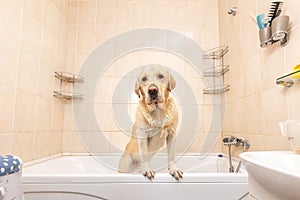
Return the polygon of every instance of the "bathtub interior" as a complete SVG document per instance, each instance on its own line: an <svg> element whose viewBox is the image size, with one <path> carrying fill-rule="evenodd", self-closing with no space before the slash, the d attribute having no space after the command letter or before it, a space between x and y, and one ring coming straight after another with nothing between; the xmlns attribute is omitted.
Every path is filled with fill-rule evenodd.
<svg viewBox="0 0 300 200"><path fill-rule="evenodd" d="M110 155L99 155L95 156L81 155L61 156L50 159L42 162L38 162L34 164L29 164L24 166L23 173L26 174L45 174L43 173L52 174L66 174L70 173L75 174L96 174L94 173L103 174L117 174L118 166L121 155ZM188 155L177 157L176 162L177 167L184 171L184 173L228 173L228 160L226 155L220 154L213 154L208 156L192 155ZM151 167L158 173L168 173L167 164L168 159L166 155L155 155L151 161ZM241 173L245 173L243 167L240 171ZM234 165L235 167L239 164L234 161Z"/></svg>

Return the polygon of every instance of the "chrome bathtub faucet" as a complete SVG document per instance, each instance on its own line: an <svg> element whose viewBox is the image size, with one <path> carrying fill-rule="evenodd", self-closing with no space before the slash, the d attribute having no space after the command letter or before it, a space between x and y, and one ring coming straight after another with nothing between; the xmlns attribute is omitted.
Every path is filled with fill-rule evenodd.
<svg viewBox="0 0 300 200"><path fill-rule="evenodd" d="M236 170L235 171L232 162L232 158L231 147L232 145L236 147L242 147L244 148L243 151L247 151L250 147L250 145L249 141L241 138L238 138L234 136L227 136L223 138L223 142L225 146L228 146L228 150L229 164L229 172L231 173L235 172L238 173L241 165L241 161L240 160Z"/></svg>

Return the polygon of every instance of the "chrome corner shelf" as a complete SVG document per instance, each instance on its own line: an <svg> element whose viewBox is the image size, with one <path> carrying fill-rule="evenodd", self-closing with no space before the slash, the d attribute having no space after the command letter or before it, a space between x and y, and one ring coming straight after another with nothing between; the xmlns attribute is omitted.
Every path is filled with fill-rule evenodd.
<svg viewBox="0 0 300 200"><path fill-rule="evenodd" d="M225 73L229 71L229 65L217 65L217 66L204 69L203 72L203 76L206 77L211 77L218 76L216 77L224 75Z"/></svg>
<svg viewBox="0 0 300 200"><path fill-rule="evenodd" d="M203 71L203 76L206 77L212 77L213 84L203 89L203 93L206 94L219 94L224 93L230 90L230 89L229 85L224 84L224 74L229 71L229 65L225 65L224 62L224 56L229 50L228 51L228 46L220 46L206 51L205 50L202 56L203 59L212 59L213 61L213 66L205 69ZM223 84L219 86L219 78L218 80L214 79L217 77L222 79L221 80ZM221 61L216 61L218 59Z"/></svg>
<svg viewBox="0 0 300 200"><path fill-rule="evenodd" d="M54 96L61 99L68 101L76 99L83 99L83 95L81 94L68 92L62 91L53 91L53 96Z"/></svg>
<svg viewBox="0 0 300 200"><path fill-rule="evenodd" d="M60 81L60 89L58 90L53 91L53 96L61 99L65 101L69 101L77 99L83 99L84 97L83 95L78 93L72 92L63 91L62 88L63 82L72 83L73 85L73 92L75 88L74 86L75 82L84 82L84 78L83 76L67 72L55 71L54 73L54 77L59 79Z"/></svg>
<svg viewBox="0 0 300 200"><path fill-rule="evenodd" d="M202 57L204 58L202 59L221 59L228 51L228 46L221 46L205 51L204 52Z"/></svg>
<svg viewBox="0 0 300 200"><path fill-rule="evenodd" d="M300 70L295 70L297 71L294 71L290 73L280 77L276 79L276 84L279 84L284 86L285 87L290 87L294 85L292 84L294 84L296 80L300 79Z"/></svg>
<svg viewBox="0 0 300 200"><path fill-rule="evenodd" d="M230 90L230 86L228 85L217 85L219 86L208 87L204 88L203 91L204 94L217 94L224 93Z"/></svg>
<svg viewBox="0 0 300 200"><path fill-rule="evenodd" d="M75 74L67 72L57 71L55 71L55 77L63 81L70 82L82 82L84 81L84 77L80 75Z"/></svg>

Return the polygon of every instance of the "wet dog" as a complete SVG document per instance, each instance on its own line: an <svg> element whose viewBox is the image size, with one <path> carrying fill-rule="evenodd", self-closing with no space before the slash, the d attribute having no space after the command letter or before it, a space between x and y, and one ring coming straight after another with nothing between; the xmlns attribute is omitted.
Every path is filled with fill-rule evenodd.
<svg viewBox="0 0 300 200"><path fill-rule="evenodd" d="M126 173L141 173L150 179L154 178L155 172L150 167L150 162L155 153L167 144L168 158L168 167L169 173L177 179L182 178L183 172L176 167L174 159L175 159L175 141L176 129L178 122L178 112L173 98L169 96L169 92L175 88L176 83L173 77L163 66L157 65L148 65L142 69L137 79L135 86L135 92L140 98L139 104L136 113L136 120L132 129L131 138L120 160L119 167L119 172Z"/></svg>

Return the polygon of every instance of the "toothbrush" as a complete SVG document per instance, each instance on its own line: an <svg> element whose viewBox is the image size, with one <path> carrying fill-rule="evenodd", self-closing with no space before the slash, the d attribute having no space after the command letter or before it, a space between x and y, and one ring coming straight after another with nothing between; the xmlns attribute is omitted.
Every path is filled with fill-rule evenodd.
<svg viewBox="0 0 300 200"><path fill-rule="evenodd" d="M263 21L264 17L265 19L265 14L262 13L262 14L257 15L256 19L259 30L260 30L266 27L264 22Z"/></svg>

